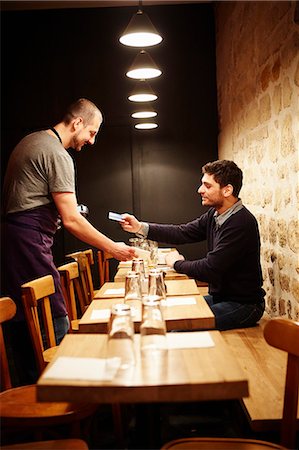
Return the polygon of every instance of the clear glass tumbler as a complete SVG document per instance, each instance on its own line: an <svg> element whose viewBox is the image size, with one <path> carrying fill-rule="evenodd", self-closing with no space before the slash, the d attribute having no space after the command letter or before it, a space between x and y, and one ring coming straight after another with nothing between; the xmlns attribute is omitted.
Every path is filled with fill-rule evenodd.
<svg viewBox="0 0 299 450"><path fill-rule="evenodd" d="M107 357L108 358L120 358L120 369L127 369L135 364L134 339L134 325L132 319L130 306L125 304L117 304L112 306L110 320L108 324Z"/></svg>
<svg viewBox="0 0 299 450"><path fill-rule="evenodd" d="M150 269L149 273L149 277L148 294L150 296L154 295L155 296L160 296L164 301L166 298L166 286L164 280L164 273L162 270L158 269Z"/></svg>
<svg viewBox="0 0 299 450"><path fill-rule="evenodd" d="M166 326L161 309L160 303L161 297L157 297L145 296L142 301L142 319L140 327L140 338L141 352L142 356L147 356L157 354L162 355L167 351L166 332Z"/></svg>

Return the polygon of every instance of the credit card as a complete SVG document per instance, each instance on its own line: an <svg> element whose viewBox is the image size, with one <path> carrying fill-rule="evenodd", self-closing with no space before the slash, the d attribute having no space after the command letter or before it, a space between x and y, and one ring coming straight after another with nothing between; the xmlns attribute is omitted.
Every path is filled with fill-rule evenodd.
<svg viewBox="0 0 299 450"><path fill-rule="evenodd" d="M111 220L118 221L118 222L123 220L122 215L118 213L113 212L109 212L108 217Z"/></svg>

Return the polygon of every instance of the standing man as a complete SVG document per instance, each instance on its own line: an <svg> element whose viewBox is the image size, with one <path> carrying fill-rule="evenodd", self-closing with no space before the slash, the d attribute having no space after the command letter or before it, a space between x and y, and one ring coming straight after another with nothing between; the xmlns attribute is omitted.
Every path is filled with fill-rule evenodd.
<svg viewBox="0 0 299 450"><path fill-rule="evenodd" d="M5 285L4 292L16 302L17 310L11 333L13 350L18 354L14 356L21 364L20 370L25 374L23 382L35 382L33 354L25 321L21 298L21 285L35 278L50 274L54 277L55 293L51 298L51 304L57 345L68 330L69 322L61 287L59 274L54 264L51 249L59 215L65 228L76 237L90 245L109 252L118 260L130 260L134 255L134 249L122 243L116 243L93 227L78 211L75 186L75 175L73 161L66 149L72 148L79 152L85 144L93 145L102 122L102 114L95 104L86 99L82 98L70 105L61 121L52 128L30 134L22 139L11 154L4 181L3 200L5 219L3 230L3 269Z"/></svg>
<svg viewBox="0 0 299 450"><path fill-rule="evenodd" d="M168 225L140 222L133 215L123 214L122 228L126 231L154 240L170 244L183 244L207 240L208 252L204 258L192 261L186 261L184 256L175 251L170 253L166 259L168 266L173 267L177 272L185 274L192 278L207 282L209 286L209 296L204 296L215 316L216 328L220 330L254 326L263 314L265 307L264 297L265 292L262 288L262 274L260 262L260 240L258 226L256 219L244 205L238 196L242 185L242 172L233 161L219 160L205 164L202 169L203 176L198 192L201 196L203 205L210 207L208 211L200 217L186 224L178 225Z"/></svg>

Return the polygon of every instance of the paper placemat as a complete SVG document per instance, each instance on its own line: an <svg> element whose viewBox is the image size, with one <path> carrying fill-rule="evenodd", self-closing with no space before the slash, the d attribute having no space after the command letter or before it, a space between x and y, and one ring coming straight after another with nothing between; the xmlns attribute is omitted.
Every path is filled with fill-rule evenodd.
<svg viewBox="0 0 299 450"><path fill-rule="evenodd" d="M197 303L195 298L193 297L170 297L165 300L162 300L161 303L162 306L166 306L168 307L182 305L192 305Z"/></svg>
<svg viewBox="0 0 299 450"><path fill-rule="evenodd" d="M90 317L90 320L107 319L110 317L111 313L111 309L103 309L99 310L93 310Z"/></svg>
<svg viewBox="0 0 299 450"><path fill-rule="evenodd" d="M207 348L215 346L213 339L208 331L204 331L197 334L187 332L171 333L167 334L167 343L168 349L196 348Z"/></svg>
<svg viewBox="0 0 299 450"><path fill-rule="evenodd" d="M104 291L104 295L112 295L119 294L124 295L125 293L125 288L109 288Z"/></svg>
<svg viewBox="0 0 299 450"><path fill-rule="evenodd" d="M74 380L103 381L108 381L113 379L119 367L121 362L120 358L113 358L107 359L93 358L71 357L58 357L56 361L52 365L43 375L43 379L63 379Z"/></svg>

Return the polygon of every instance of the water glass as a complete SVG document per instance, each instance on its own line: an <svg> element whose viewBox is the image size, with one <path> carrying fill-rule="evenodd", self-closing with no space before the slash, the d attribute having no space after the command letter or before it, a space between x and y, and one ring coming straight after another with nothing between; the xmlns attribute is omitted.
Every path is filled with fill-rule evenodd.
<svg viewBox="0 0 299 450"><path fill-rule="evenodd" d="M148 292L148 280L146 276L145 271L144 260L141 258L134 258L132 261L132 271L134 271L138 273L140 277L141 289L142 294L147 294Z"/></svg>
<svg viewBox="0 0 299 450"><path fill-rule="evenodd" d="M156 267L159 261L158 252L158 242L150 240L148 240L148 246L150 253L150 258L149 265L154 268Z"/></svg>
<svg viewBox="0 0 299 450"><path fill-rule="evenodd" d="M134 341L134 325L132 320L131 309L129 305L123 304L117 304L112 306L110 320L108 324L107 357L108 358L120 358L120 369L127 369L135 364Z"/></svg>
<svg viewBox="0 0 299 450"><path fill-rule="evenodd" d="M163 354L167 351L166 332L166 326L161 309L160 303L161 297L155 296L156 297L147 296L142 299L142 319L140 327L140 335L141 351L142 355L147 357L152 355L159 354L159 355Z"/></svg>
<svg viewBox="0 0 299 450"><path fill-rule="evenodd" d="M126 276L125 285L125 293L124 302L127 303L134 305L137 302L138 305L141 301L142 299L142 292L140 274L136 272L132 271L128 271Z"/></svg>
<svg viewBox="0 0 299 450"><path fill-rule="evenodd" d="M156 295L156 296L160 296L164 301L166 298L166 286L164 280L164 273L162 270L158 269L150 269L149 274L149 281L148 292L149 296Z"/></svg>

